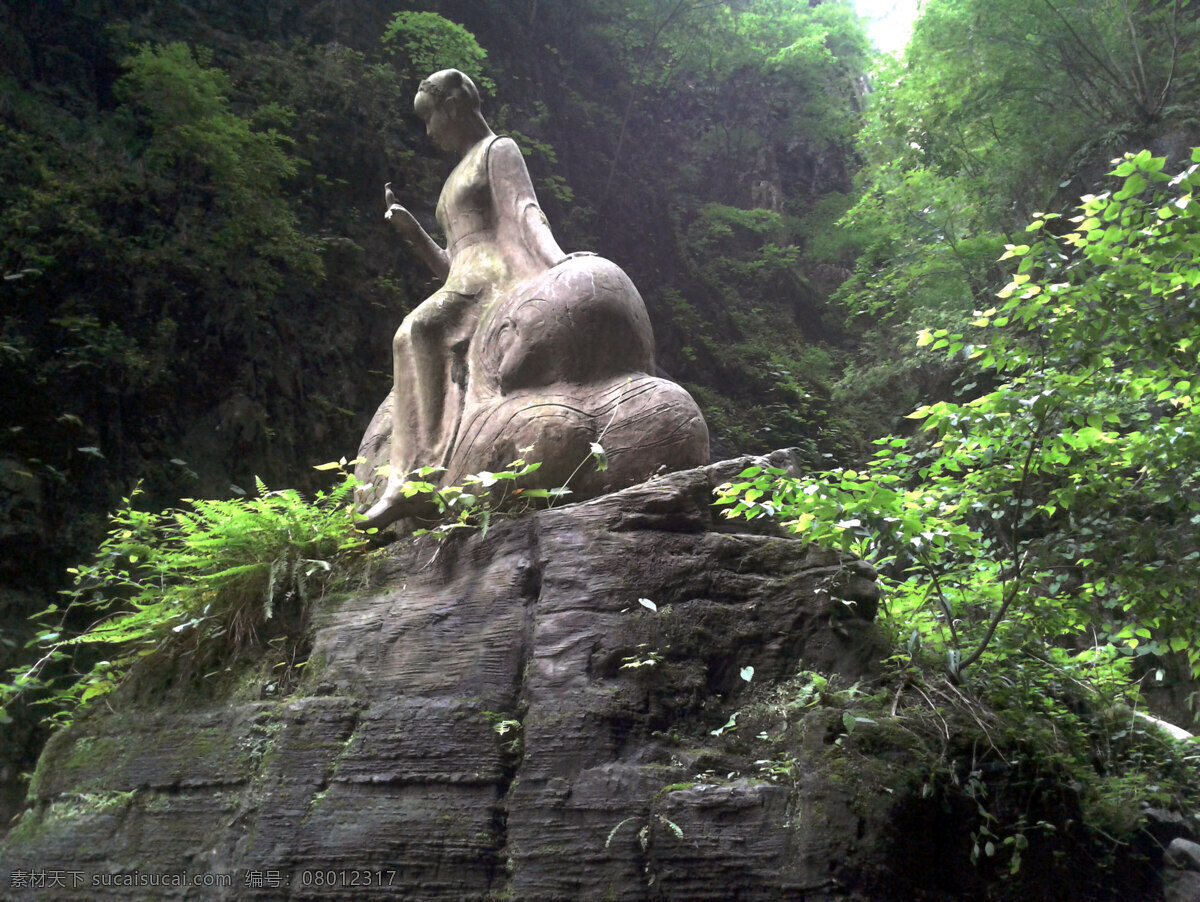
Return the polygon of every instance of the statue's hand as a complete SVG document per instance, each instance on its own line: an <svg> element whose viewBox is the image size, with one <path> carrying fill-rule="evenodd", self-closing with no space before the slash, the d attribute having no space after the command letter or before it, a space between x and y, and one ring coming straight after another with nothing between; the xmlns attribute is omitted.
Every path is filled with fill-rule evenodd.
<svg viewBox="0 0 1200 902"><path fill-rule="evenodd" d="M448 273L450 260L447 252L430 237L412 213L404 207L396 203L391 203L383 216L419 255L438 279L445 279Z"/></svg>
<svg viewBox="0 0 1200 902"><path fill-rule="evenodd" d="M581 257L596 256L596 252L586 251L578 251L567 254L564 258L564 261Z"/></svg>
<svg viewBox="0 0 1200 902"><path fill-rule="evenodd" d="M406 208L394 202L387 210L384 215L386 220L392 223L398 230L407 235L412 233L414 229L418 224L414 216Z"/></svg>

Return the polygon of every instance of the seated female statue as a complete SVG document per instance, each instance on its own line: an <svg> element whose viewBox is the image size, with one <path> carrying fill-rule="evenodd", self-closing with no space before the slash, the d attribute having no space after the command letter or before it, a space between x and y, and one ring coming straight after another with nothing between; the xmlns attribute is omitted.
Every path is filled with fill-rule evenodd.
<svg viewBox="0 0 1200 902"><path fill-rule="evenodd" d="M570 485L575 498L589 497L639 482L658 471L707 463L708 431L691 397L676 384L651 376L654 344L643 301L624 272L609 261L588 253L565 254L555 240L538 202L521 153L512 139L495 135L481 114L479 95L470 78L456 70L443 70L422 82L414 105L434 143L460 158L440 194L436 213L447 247L438 246L406 208L390 201L385 216L444 284L406 317L393 340L393 389L368 429L359 455L368 460L360 472L369 482L387 450L388 475L381 496L367 511L366 526L380 526L417 512L416 503L402 494L406 478L423 465L443 467L442 484L454 484L470 473L502 469L530 445L528 460L543 462L529 485L548 488ZM584 466L592 442L602 442L609 462L607 471Z"/></svg>

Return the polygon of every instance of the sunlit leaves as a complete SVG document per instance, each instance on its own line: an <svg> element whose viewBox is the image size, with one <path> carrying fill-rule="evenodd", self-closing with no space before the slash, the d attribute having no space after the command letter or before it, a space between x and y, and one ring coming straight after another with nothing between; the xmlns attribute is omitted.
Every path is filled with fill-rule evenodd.
<svg viewBox="0 0 1200 902"><path fill-rule="evenodd" d="M976 312L970 326L989 336L987 345L973 350L992 389L966 403L938 402L907 414L920 425L916 437L882 439L868 465L800 479L753 467L717 493L729 516L781 516L788 527L811 540L865 556L882 570L890 588L887 611L902 635L916 635L925 649L945 648L955 677L989 656L1016 654L1024 641L1050 646L1087 627L1125 655L1144 655L1159 647L1153 637L1166 634L1200 673L1200 637L1193 605L1195 565L1200 556L1193 523L1200 522L1200 419L1192 398L1200 339L1200 213L1178 203L1200 183L1196 168L1172 177L1163 172L1163 161L1144 152L1116 162L1123 190L1084 198L1075 232L1058 239L1039 227L1029 232L1029 244L1009 246L1006 258L1020 260L996 307ZM917 345L956 356L967 349L964 335L943 328L920 330ZM1165 220L1158 213L1165 205L1180 211Z"/></svg>
<svg viewBox="0 0 1200 902"><path fill-rule="evenodd" d="M398 57L404 76L411 81L423 79L437 71L450 68L456 68L468 74L485 93L495 89L492 81L483 74L487 55L472 33L460 25L434 12L401 11L394 14L385 29L382 38L384 45Z"/></svg>

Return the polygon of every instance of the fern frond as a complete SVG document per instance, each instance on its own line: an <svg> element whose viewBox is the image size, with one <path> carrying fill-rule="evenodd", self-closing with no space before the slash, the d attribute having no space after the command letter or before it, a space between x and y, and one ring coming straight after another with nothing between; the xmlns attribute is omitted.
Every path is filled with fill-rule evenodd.
<svg viewBox="0 0 1200 902"><path fill-rule="evenodd" d="M202 574L197 578L208 584L218 584L227 583L260 575L265 571L270 571L269 565L265 562L253 562L249 563L231 566L213 573Z"/></svg>
<svg viewBox="0 0 1200 902"><path fill-rule="evenodd" d="M45 621L42 636L43 658L35 668L0 686L0 706L29 687L42 686L55 705L77 706L106 695L121 685L137 662L153 654L204 658L206 668L218 655L236 656L258 641L258 631L286 605L306 606L342 556L365 547L368 541L356 531L349 501L357 483L348 472L339 485L309 503L297 489L271 491L256 477L257 497L234 499L190 499L186 508L149 513L132 508L137 489L110 518L108 534L98 547L94 561L74 568L75 585L63 593L70 601L42 612L48 618L79 607L98 613L101 618L80 635L63 635L62 624ZM57 660L70 665L80 647L96 648L107 658L82 679L61 688L62 677L42 675L40 669ZM58 725L68 720L70 712L58 710L46 718Z"/></svg>

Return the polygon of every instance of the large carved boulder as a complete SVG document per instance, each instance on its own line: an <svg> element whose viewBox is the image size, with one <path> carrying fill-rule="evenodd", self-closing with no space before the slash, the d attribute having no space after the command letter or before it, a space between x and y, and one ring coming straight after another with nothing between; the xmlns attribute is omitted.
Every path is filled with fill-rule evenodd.
<svg viewBox="0 0 1200 902"><path fill-rule="evenodd" d="M654 376L652 331L644 302L631 280L618 266L603 258L588 254L575 256L524 281L485 310L464 354L460 376L465 388L461 415L445 461L429 461L446 467L437 479L445 485L460 484L464 477L484 471L501 471L519 457L542 464L540 469L525 481L526 487L552 489L568 486L577 501L632 486L660 473L703 465L709 462L709 435L703 416L687 391L672 381ZM361 442L356 476L373 490L360 494L362 502L372 502L384 488L379 468L389 463L394 422L394 391L379 406ZM599 470L590 460L593 442L604 447L608 467Z"/></svg>
<svg viewBox="0 0 1200 902"><path fill-rule="evenodd" d="M532 459L543 463L536 482L547 489L569 484L577 499L584 499L637 484L656 474L709 463L709 435L703 416L687 391L674 382L653 376L653 335L642 297L625 272L608 259L580 254L521 284L484 313L469 355L470 384L461 424L445 478L452 484L473 473L503 468L528 446ZM589 448L593 441L604 446L609 467L601 471L590 465Z"/></svg>
<svg viewBox="0 0 1200 902"><path fill-rule="evenodd" d="M866 857L852 788L830 779L817 763L826 728L812 730L812 765L778 781L754 758L774 755L771 740L737 735L729 721L803 668L845 674L847 683L871 671L882 651L872 620L877 593L870 568L784 536L722 521L710 506L712 488L746 465L744 461L675 473L603 498L502 523L487 532L438 545L429 538L395 544L363 590L329 602L319 614L305 689L282 699L166 706L144 700L85 717L50 741L30 790L28 808L0 851L0 886L53 868L67 883L22 891L20 899L78 898L518 900L753 900L853 898L836 890ZM154 889L145 881L185 873L188 885Z"/></svg>

